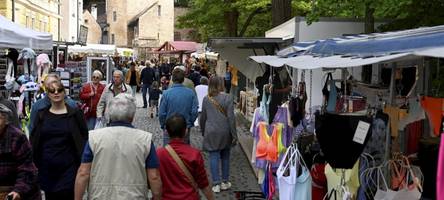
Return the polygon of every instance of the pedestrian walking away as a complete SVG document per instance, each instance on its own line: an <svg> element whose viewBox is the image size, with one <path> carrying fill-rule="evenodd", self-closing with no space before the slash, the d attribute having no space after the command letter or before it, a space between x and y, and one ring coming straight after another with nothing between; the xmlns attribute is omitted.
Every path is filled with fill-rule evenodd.
<svg viewBox="0 0 444 200"><path fill-rule="evenodd" d="M140 77L142 84L142 94L143 104L143 108L146 108L148 103L147 100L146 96L149 91L148 91L151 87L151 85L155 79L155 73L151 65L152 64L150 64L142 70Z"/></svg>
<svg viewBox="0 0 444 200"><path fill-rule="evenodd" d="M166 129L171 139L169 143L166 147L157 149L157 153L160 163L160 173L163 185L162 188L162 200L181 200L185 199L192 200L199 200L199 191L200 189L208 200L214 200L214 195L210 188L205 167L203 158L200 151L183 142L186 134L187 126L185 118L178 114L176 114L167 119L166 125Z"/></svg>
<svg viewBox="0 0 444 200"><path fill-rule="evenodd" d="M159 120L161 128L164 132L163 136L164 140L164 145L168 144L169 140L169 137L165 130L165 123L167 119L175 113L180 114L185 117L187 124L187 133L184 138L185 142L189 144L190 139L190 130L193 126L198 114L198 102L197 97L195 92L188 88L183 85L185 77L185 72L179 68L175 68L172 73L172 77L173 85L168 90L164 91L160 102L159 111Z"/></svg>
<svg viewBox="0 0 444 200"><path fill-rule="evenodd" d="M162 94L162 90L160 90L159 85L157 81L154 81L150 90L149 95L150 115L151 118L155 117L154 116L154 109L156 113L156 118L158 115L158 107L160 95Z"/></svg>
<svg viewBox="0 0 444 200"><path fill-rule="evenodd" d="M202 110L199 120L200 128L204 137L203 142L203 150L208 151L210 155L210 166L213 185L212 189L216 194L222 190L228 190L231 186L229 179L230 153L231 146L237 144L237 134L234 111L233 98L229 95L225 93L224 82L224 78L215 76L210 79L208 89L208 95L203 99ZM222 179L220 176L220 164L222 167Z"/></svg>
<svg viewBox="0 0 444 200"><path fill-rule="evenodd" d="M151 133L135 129L131 124L134 118L136 111L135 99L128 94L119 94L110 101L108 110L110 123L108 127L91 131L89 140L85 146L81 161L82 163L77 174L75 188L75 200L82 200L86 189L88 187L87 199L96 199L119 200L128 199L147 200L150 186L154 200L160 200L162 184L159 173L159 163L154 145L152 140L153 136Z"/></svg>

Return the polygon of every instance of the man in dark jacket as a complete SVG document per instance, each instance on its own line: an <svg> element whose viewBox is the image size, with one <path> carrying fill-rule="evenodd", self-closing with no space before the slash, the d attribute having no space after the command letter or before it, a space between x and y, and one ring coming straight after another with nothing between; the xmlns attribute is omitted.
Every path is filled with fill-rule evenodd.
<svg viewBox="0 0 444 200"><path fill-rule="evenodd" d="M155 79L155 72L152 66L147 66L142 70L140 78L142 83L142 92L143 104L143 108L147 108L147 98L146 96L148 91L151 86L151 85Z"/></svg>

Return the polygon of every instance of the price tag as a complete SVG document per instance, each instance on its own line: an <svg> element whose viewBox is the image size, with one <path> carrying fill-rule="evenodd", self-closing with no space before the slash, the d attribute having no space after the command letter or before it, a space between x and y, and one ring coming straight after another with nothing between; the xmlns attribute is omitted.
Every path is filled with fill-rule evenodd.
<svg viewBox="0 0 444 200"><path fill-rule="evenodd" d="M366 122L362 121L359 121L359 122L354 135L353 141L362 144L364 144L364 142L368 133L370 126L370 124Z"/></svg>

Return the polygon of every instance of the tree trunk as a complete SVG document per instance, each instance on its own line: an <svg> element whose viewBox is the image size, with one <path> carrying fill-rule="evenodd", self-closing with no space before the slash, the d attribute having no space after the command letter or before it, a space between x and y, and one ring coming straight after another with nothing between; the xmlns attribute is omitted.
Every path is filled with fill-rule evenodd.
<svg viewBox="0 0 444 200"><path fill-rule="evenodd" d="M291 10L292 12L291 0L271 0L272 4L272 26L274 27L279 25L285 22L291 18Z"/></svg>
<svg viewBox="0 0 444 200"><path fill-rule="evenodd" d="M236 8L230 8L224 12L225 31L226 31L228 37L237 37L237 29L239 18L239 10L238 12ZM225 0L224 2L227 4L231 4L235 1L231 0Z"/></svg>
<svg viewBox="0 0 444 200"><path fill-rule="evenodd" d="M371 33L375 32L374 25L375 25L375 21L374 14L375 10L372 6L371 8L371 2L367 2L365 5L365 33Z"/></svg>

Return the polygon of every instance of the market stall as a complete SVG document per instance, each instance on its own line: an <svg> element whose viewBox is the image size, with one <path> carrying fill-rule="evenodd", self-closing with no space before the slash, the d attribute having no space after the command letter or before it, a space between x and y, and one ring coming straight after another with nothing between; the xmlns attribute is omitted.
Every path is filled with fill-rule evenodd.
<svg viewBox="0 0 444 200"><path fill-rule="evenodd" d="M190 54L194 52L198 49L198 45L196 42L188 41L169 41L167 42L166 42L160 47L153 51L152 54L157 54L160 61L161 60L166 59L171 60L168 58L172 57L178 60L179 63L185 63L185 59L184 55L190 57Z"/></svg>
<svg viewBox="0 0 444 200"><path fill-rule="evenodd" d="M12 22L0 15L0 93L4 98L8 98L16 102L18 114L22 120L22 127L27 135L26 127L29 117L29 111L33 102L38 96L40 87L38 83L42 82L42 77L49 72L52 64L50 57L52 48L52 35L47 33L40 32L25 28Z"/></svg>
<svg viewBox="0 0 444 200"><path fill-rule="evenodd" d="M313 189L311 194L297 199L335 199L366 199L383 198L381 188L406 194L405 199L420 199L421 196L433 199L435 182L437 157L430 157L431 148L438 149L433 141L437 140L443 130L441 124L444 117L443 96L430 96L430 79L441 79L439 60L436 71L427 69L432 67L429 57L444 57L440 50L444 47L444 25L396 32L351 36L295 44L274 56L251 56L252 60L270 67L269 79L264 89L260 106L254 113L251 129L256 147L251 150L253 163L258 170L259 182L263 183L265 195L273 196L272 187L279 187L279 195L281 199L291 199L286 192L290 188L304 190L309 184ZM292 76L292 92L287 94L289 98L280 104L275 115L271 115L268 101L276 97L267 86L276 85L274 73L280 73L276 68L287 68L291 75L293 69L297 69L296 76ZM269 154L263 154L261 146L267 144L267 138L278 147L272 158ZM290 185L284 183L299 176L310 177L307 173L311 169L311 178L305 178L296 184ZM378 82L363 83L367 72L380 78ZM316 69L322 75L317 78L312 77ZM316 102L312 102L315 93L321 97ZM388 183L385 187L378 185L382 180ZM299 173L292 171L292 167L303 170ZM407 177L409 181L397 179L401 177ZM340 75L335 77L332 73L336 71ZM323 182L319 177L324 177L328 182ZM355 76L362 75L359 82ZM360 69L358 73L353 73L354 69ZM275 171L278 176L272 176ZM310 107L305 108L308 102Z"/></svg>

